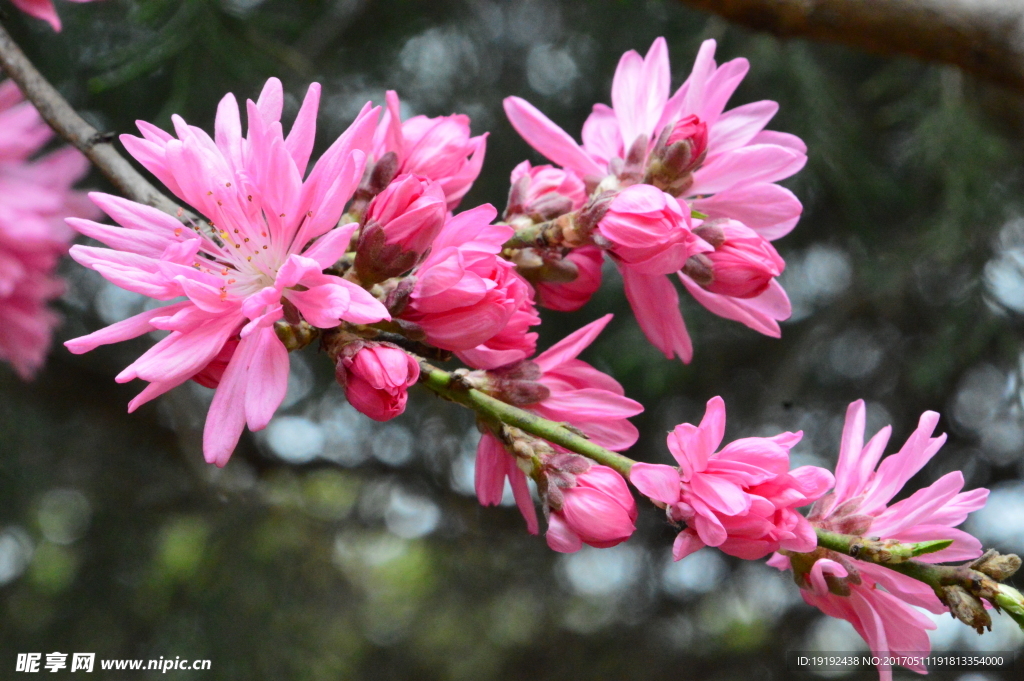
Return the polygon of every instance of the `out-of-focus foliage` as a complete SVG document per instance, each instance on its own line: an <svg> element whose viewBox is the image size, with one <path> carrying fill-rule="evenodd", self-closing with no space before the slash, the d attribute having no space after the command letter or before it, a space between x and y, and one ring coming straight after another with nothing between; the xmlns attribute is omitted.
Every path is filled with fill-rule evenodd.
<svg viewBox="0 0 1024 681"><path fill-rule="evenodd" d="M891 421L900 442L926 408L940 411L951 441L918 480L923 484L952 469L963 469L969 487L992 486L993 500L969 525L989 546L1024 551L1024 342L1023 102L947 69L748 33L666 2L259 0L111 0L94 4L61 3L64 34L16 14L4 23L70 100L103 130L128 133L137 117L168 126L171 112L209 130L217 101L227 91L254 98L268 75L283 78L292 116L309 80L325 85L318 148L340 133L365 101L397 88L410 114L471 114L475 133L491 130L484 173L462 207L488 201L503 207L511 167L533 154L502 117L502 96L528 97L569 131L578 131L593 102L606 101L614 66L625 49L645 50L658 34L669 38L675 86L684 79L701 39L718 38L720 60L745 55L753 66L733 103L775 98L783 108L772 127L799 134L811 149L809 166L789 184L807 206L804 220L779 246L788 264L784 279L796 312L775 341L684 303L697 354L691 366L668 362L643 341L612 272L595 300L577 314L544 316L542 347L610 309L619 315L586 359L617 377L649 410L635 421L644 434L634 458L668 462L663 433L677 423L699 419L706 398L722 393L730 409L729 437L804 429L798 463L833 464L846 403L865 397L872 431ZM99 658L210 658L213 670L179 678L700 679L791 678L782 650L856 650L853 630L804 606L794 585L763 564L739 562L706 549L677 565L670 562L671 531L652 507L643 508L635 539L615 549L558 556L526 532L514 508L480 509L472 496L472 455L477 436L469 415L424 394L412 399L407 414L385 425L369 422L346 405L323 355L311 348L295 356L287 407L221 471L203 465L198 441L210 391L187 384L130 417L123 410L135 389L112 379L152 338L73 358L59 347L36 383L26 386L0 368L0 661L8 675L16 652L96 652ZM145 302L68 263L64 339L138 312ZM1016 650L1023 638L1007 619L982 638L946 617L932 637L937 649ZM869 669L846 678L876 678Z"/></svg>

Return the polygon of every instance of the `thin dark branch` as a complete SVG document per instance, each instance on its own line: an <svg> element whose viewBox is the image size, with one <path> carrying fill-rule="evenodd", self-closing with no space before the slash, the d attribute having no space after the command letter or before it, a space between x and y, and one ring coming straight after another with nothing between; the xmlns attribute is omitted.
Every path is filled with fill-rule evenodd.
<svg viewBox="0 0 1024 681"><path fill-rule="evenodd" d="M156 188L142 175L116 150L107 134L103 134L84 120L63 97L40 73L0 24L0 68L17 83L23 94L36 108L45 121L63 138L83 153L112 183L119 191L132 200L151 206L180 218L186 217L181 208Z"/></svg>

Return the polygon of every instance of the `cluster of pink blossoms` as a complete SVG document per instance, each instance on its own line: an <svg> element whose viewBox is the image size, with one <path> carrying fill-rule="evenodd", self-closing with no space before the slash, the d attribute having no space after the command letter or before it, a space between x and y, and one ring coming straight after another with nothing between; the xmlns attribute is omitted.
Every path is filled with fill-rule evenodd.
<svg viewBox="0 0 1024 681"><path fill-rule="evenodd" d="M66 253L73 234L63 222L67 216L92 216L97 213L83 196L69 188L89 171L86 159L74 149L63 149L34 160L29 160L54 134L30 103L24 101L13 81L0 82L0 360L10 363L23 379L31 378L43 364L58 317L46 304L63 293L65 285L53 273L59 258Z"/></svg>
<svg viewBox="0 0 1024 681"><path fill-rule="evenodd" d="M775 183L799 171L806 159L804 144L791 135L763 130L778 108L773 101L723 109L749 67L743 58L716 67L713 41L704 42L689 79L670 97L667 46L659 37L644 59L632 51L623 56L612 86L612 108L598 104L584 126L582 146L522 99L506 99L505 110L519 133L559 167L521 163L512 172L508 204L499 222L496 208L484 204L453 214L481 171L487 136L472 136L465 115L400 119L397 94L388 92L384 110L369 104L309 170L321 87L312 84L287 137L280 122L284 98L281 82L270 79L257 102L247 101L247 133L233 94L220 101L213 137L174 116L175 135L139 121L142 137L122 136L127 150L203 220L185 223L151 208L106 194L89 195L119 226L73 217L68 224L110 248L74 246L70 255L118 286L168 303L65 344L75 354L159 329L170 333L118 375L119 383L140 379L149 383L129 405L130 411L189 379L216 390L203 434L206 460L223 467L245 428L265 428L284 398L291 352L319 337L351 405L374 420L389 420L405 411L408 388L423 378L422 356L460 360L469 367L449 375L457 390L473 390L564 426L608 453L607 466L496 420L481 417L474 486L481 505L497 505L508 483L531 534L540 532L531 479L547 522L546 543L558 552L615 546L633 534L638 511L627 481L662 509L679 532L672 552L677 561L706 546L731 555L794 568L805 599L828 614L851 621L874 650L927 651L929 621L912 608L945 609L929 587L879 566L819 549L818 530L907 542L954 540L927 560L967 560L980 552L979 542L953 527L985 502L986 490L961 493L964 478L955 472L897 504L886 505L945 441L931 436L938 417L929 411L902 451L878 465L889 429L863 445L864 405L851 405L836 475L816 466L790 467L790 453L802 433L740 439L724 446L725 402L713 397L700 425L679 424L667 438L678 467L613 458L636 443L639 431L627 420L643 410L614 379L578 358L612 319L606 314L537 355L538 304L566 312L582 307L599 287L605 253L622 272L625 292L646 335L665 355L689 361L693 353L670 274L709 310L776 337L790 304L777 279L786 265L770 242L792 230L802 210L797 198Z"/></svg>
<svg viewBox="0 0 1024 681"><path fill-rule="evenodd" d="M544 185L573 206L590 191L587 203L561 228L568 245L594 244L608 253L622 274L626 294L644 334L669 358L677 355L686 363L692 358L693 346L679 311L677 290L666 275L675 274L690 294L708 310L770 336L780 336L779 322L792 313L787 295L776 280L785 265L770 242L787 234L799 219L803 206L790 191L774 183L798 172L806 162L806 146L794 135L764 129L779 107L774 101L760 101L723 111L750 66L742 57L718 66L714 62L715 40L703 43L689 77L671 97L668 52L664 38L657 38L644 58L632 50L621 58L612 85L612 107L597 103L582 129L582 146L528 102L513 96L505 100L505 110L514 127L528 143L574 178L555 188L552 179ZM598 250L584 256L573 249L567 257L583 273L564 294L544 289L541 303L556 309L571 309L571 304L584 302L600 283ZM545 260L557 259L558 244L539 254ZM550 219L555 216L541 212L534 219Z"/></svg>
<svg viewBox="0 0 1024 681"><path fill-rule="evenodd" d="M932 540L952 540L952 544L943 550L921 556L919 560L930 563L971 560L982 553L980 541L957 528L971 512L984 507L989 490L981 488L961 493L965 481L960 471L954 471L896 503L889 504L908 481L922 469L944 444L946 435L931 437L940 416L934 412L924 412L916 428L899 452L881 460L892 429L887 425L865 444L865 406L862 400L849 405L836 470L834 489L815 503L807 519L813 527L848 534L912 542ZM809 567L801 559L797 580L804 600L828 615L849 621L875 652L883 655L889 651L925 656L931 651L927 631L937 626L917 608L940 614L948 611L930 586L882 566L830 551L830 556L817 558ZM782 570L798 567L787 555L775 554L767 563ZM891 681L891 667L883 662L878 667L882 681ZM911 666L917 672L926 672L924 666Z"/></svg>

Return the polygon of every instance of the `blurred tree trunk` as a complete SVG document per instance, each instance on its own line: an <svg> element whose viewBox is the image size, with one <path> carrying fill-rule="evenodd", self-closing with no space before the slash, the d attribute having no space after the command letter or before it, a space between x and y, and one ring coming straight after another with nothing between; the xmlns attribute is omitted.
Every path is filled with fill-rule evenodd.
<svg viewBox="0 0 1024 681"><path fill-rule="evenodd" d="M730 21L758 30L767 31L781 37L803 37L842 44L883 55L905 54L926 60L952 64L983 78L1024 91L1024 0L681 0L691 7L720 15Z"/></svg>

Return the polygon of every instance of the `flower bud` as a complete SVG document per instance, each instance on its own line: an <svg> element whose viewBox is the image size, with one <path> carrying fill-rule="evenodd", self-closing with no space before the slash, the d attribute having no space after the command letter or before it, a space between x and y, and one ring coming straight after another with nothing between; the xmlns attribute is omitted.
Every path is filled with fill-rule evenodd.
<svg viewBox="0 0 1024 681"><path fill-rule="evenodd" d="M690 115L670 126L665 126L657 142L648 162L646 181L674 196L681 196L693 183L693 173L703 162L707 154L708 142L708 126L695 115Z"/></svg>
<svg viewBox="0 0 1024 681"><path fill-rule="evenodd" d="M608 548L628 539L636 528L634 524L637 514L635 502L622 476L608 466L592 465L584 470L579 461L587 463L585 459L569 456L568 465L559 466L553 457L549 462L548 479L555 483L549 485L549 526L546 536L548 544L553 550L561 552L576 552L584 543L597 548Z"/></svg>
<svg viewBox="0 0 1024 681"><path fill-rule="evenodd" d="M613 198L595 230L595 241L607 247L622 263L644 274L666 274L680 269L691 255L699 249L694 246L700 241L691 233L689 210L682 208L678 201L661 190L647 184L637 184L624 189Z"/></svg>
<svg viewBox="0 0 1024 681"><path fill-rule="evenodd" d="M980 635L986 629L991 630L992 621L981 600L962 587L957 585L939 587L938 591L940 599L950 610L952 616L971 627L977 630Z"/></svg>
<svg viewBox="0 0 1024 681"><path fill-rule="evenodd" d="M765 291L774 277L779 276L785 267L785 263L770 242L742 224L732 220L707 222L692 231L716 250L695 255L686 262L683 271L699 285L711 292L737 298L753 298Z"/></svg>
<svg viewBox="0 0 1024 681"><path fill-rule="evenodd" d="M532 167L529 161L523 161L512 171L511 178L512 185L505 214L506 219L514 215L525 215L533 217L537 221L546 221L580 208L587 200L584 184L575 174L549 165Z"/></svg>
<svg viewBox="0 0 1024 681"><path fill-rule="evenodd" d="M412 175L402 175L389 185L370 202L356 252L355 267L363 284L379 282L407 271L413 267L430 245L444 224L447 212L444 194L439 185Z"/></svg>
<svg viewBox="0 0 1024 681"><path fill-rule="evenodd" d="M348 400L357 410L377 421L387 421L404 412L407 401L407 388L417 382L420 372L419 365L408 353L389 343L367 343L355 342L344 348L336 366L336 378L344 389Z"/></svg>
<svg viewBox="0 0 1024 681"><path fill-rule="evenodd" d="M597 246L585 246L570 251L561 262L573 265L577 271L575 278L568 282L548 281L535 282L536 290L542 307L563 312L575 311L587 303L600 286L602 277L603 254Z"/></svg>
<svg viewBox="0 0 1024 681"><path fill-rule="evenodd" d="M990 550L973 562L970 567L998 581L1002 581L1014 575L1019 569L1022 563L1020 558L1014 554L1003 555L994 550Z"/></svg>

